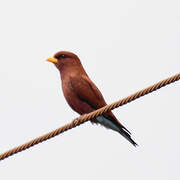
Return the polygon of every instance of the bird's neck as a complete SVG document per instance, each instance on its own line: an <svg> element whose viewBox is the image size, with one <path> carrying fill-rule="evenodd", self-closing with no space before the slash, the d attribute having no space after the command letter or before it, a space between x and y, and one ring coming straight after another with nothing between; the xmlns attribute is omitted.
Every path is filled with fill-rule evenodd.
<svg viewBox="0 0 180 180"><path fill-rule="evenodd" d="M69 66L65 66L65 65L61 67L60 71L61 79L62 81L69 77L74 76L85 76L83 75L87 76L87 75L82 65L80 63L79 65L75 65L71 66L73 65Z"/></svg>

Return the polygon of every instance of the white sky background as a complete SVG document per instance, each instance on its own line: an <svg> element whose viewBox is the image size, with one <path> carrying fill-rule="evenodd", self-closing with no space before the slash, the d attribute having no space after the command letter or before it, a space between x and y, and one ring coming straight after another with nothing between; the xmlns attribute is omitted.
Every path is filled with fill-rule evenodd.
<svg viewBox="0 0 180 180"><path fill-rule="evenodd" d="M158 0L146 1L142 0L106 1L85 1L81 0L73 1L62 0L40 1L24 1L20 0L12 1L7 0L0 3L0 118L0 153L57 128L71 121L78 116L67 104L62 93L59 73L51 63L45 62L45 59L60 50L68 50L78 54L87 72L103 94L108 104L118 100L159 81L180 72L180 10L180 0ZM133 135L133 139L140 145L135 149L130 143L117 133L98 126L93 126L89 122L43 143L0 162L0 179L6 180L17 179L21 180L40 179L46 180L51 179L102 179L106 180L113 179L148 179L179 180L180 142L180 125L179 121L180 113L180 81L164 88L113 111L118 118Z"/></svg>

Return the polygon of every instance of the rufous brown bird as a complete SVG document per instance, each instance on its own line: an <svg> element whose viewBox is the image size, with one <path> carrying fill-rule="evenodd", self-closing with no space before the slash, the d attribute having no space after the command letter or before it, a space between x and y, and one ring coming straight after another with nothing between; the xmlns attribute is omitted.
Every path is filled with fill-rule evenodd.
<svg viewBox="0 0 180 180"><path fill-rule="evenodd" d="M106 105L107 105L101 93L94 83L91 80L85 71L82 65L78 56L73 53L65 51L61 51L57 53L52 57L47 59L47 61L54 63L54 64L57 68L59 70L62 82L62 88L65 98L72 109L81 115L88 113L105 106ZM117 119L111 111L104 114L100 116L99 115L96 119L90 120L94 123L99 123L107 128L111 129L118 132L124 137L131 143L135 146L138 145L131 138L131 134Z"/></svg>

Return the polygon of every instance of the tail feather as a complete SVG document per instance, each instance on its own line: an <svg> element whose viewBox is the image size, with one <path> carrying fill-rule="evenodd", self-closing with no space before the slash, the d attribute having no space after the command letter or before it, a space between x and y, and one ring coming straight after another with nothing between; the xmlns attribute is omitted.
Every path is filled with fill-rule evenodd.
<svg viewBox="0 0 180 180"><path fill-rule="evenodd" d="M112 121L112 116L111 119L109 119L106 117L102 116L98 116L96 119L99 123L107 128L114 130L118 132L132 144L135 146L138 146L136 142L133 141L131 137L131 133L121 124L116 122L117 121ZM110 118L109 115L108 117Z"/></svg>
<svg viewBox="0 0 180 180"><path fill-rule="evenodd" d="M131 138L130 133L127 133L130 131L126 132L128 131L124 131L127 129L124 130L124 128L121 128L121 130L119 132L123 137L127 139L130 143L134 145L135 147L139 145Z"/></svg>
<svg viewBox="0 0 180 180"><path fill-rule="evenodd" d="M131 132L122 125L121 124L121 128L126 131L130 136L131 134Z"/></svg>

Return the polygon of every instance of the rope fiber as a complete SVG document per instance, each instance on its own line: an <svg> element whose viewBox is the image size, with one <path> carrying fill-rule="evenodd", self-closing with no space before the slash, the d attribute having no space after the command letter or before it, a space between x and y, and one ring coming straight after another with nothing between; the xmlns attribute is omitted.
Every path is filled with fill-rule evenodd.
<svg viewBox="0 0 180 180"><path fill-rule="evenodd" d="M133 94L129 96L111 104L101 108L88 114L83 115L75 119L70 123L69 123L50 132L46 134L36 138L28 142L9 150L1 154L0 155L0 160L6 159L7 158L17 153L25 150L31 147L49 139L62 133L75 127L80 125L81 124L86 122L91 119L95 118L98 116L103 114L104 113L131 102L158 89L176 81L178 81L180 78L180 73L177 74L171 77L161 81L155 84Z"/></svg>

